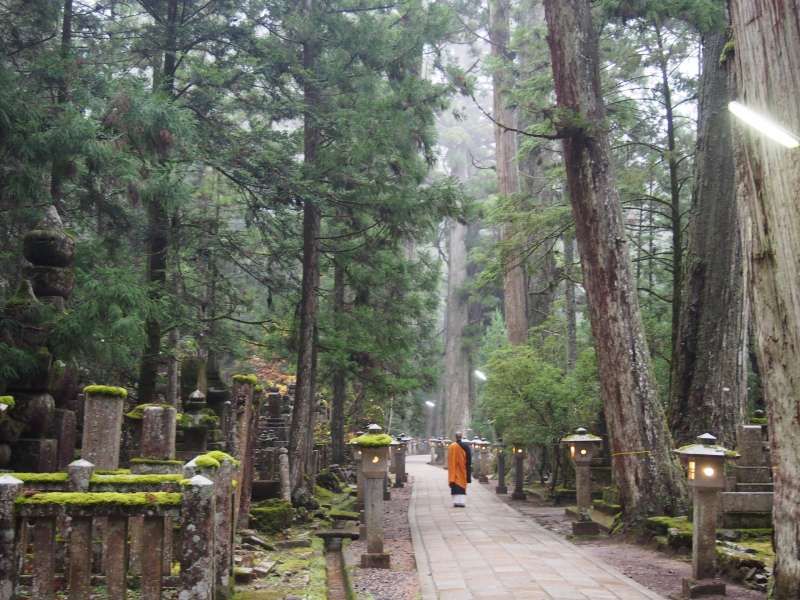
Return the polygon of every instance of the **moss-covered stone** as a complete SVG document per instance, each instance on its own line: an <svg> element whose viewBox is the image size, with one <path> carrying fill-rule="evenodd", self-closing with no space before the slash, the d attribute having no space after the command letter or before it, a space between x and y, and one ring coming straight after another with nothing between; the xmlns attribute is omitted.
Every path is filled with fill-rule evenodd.
<svg viewBox="0 0 800 600"><path fill-rule="evenodd" d="M209 456L219 462L227 461L231 462L235 466L239 466L239 461L233 457L229 454L219 450L213 450L206 453L205 456Z"/></svg>
<svg viewBox="0 0 800 600"><path fill-rule="evenodd" d="M97 396L103 396L127 399L128 394L127 390L124 388L112 386L100 385L89 385L84 388L83 392L88 395Z"/></svg>
<svg viewBox="0 0 800 600"><path fill-rule="evenodd" d="M138 458L134 458L130 460L131 464L152 465L181 465L184 463L179 460L164 460L158 459Z"/></svg>
<svg viewBox="0 0 800 600"><path fill-rule="evenodd" d="M110 475L94 474L91 479L91 484L118 485L158 485L166 483L178 483L183 479L183 475L173 474L158 474L140 475L124 474Z"/></svg>
<svg viewBox="0 0 800 600"><path fill-rule="evenodd" d="M68 482L68 474L64 472L38 473L20 472L11 473L14 477L26 483L51 483Z"/></svg>
<svg viewBox="0 0 800 600"><path fill-rule="evenodd" d="M256 385L258 380L256 375L250 374L235 374L232 378L234 382L239 383L246 383L250 384L254 386Z"/></svg>
<svg viewBox="0 0 800 600"><path fill-rule="evenodd" d="M768 421L767 417L752 417L750 420L750 424L757 425L767 425Z"/></svg>
<svg viewBox="0 0 800 600"><path fill-rule="evenodd" d="M256 529L268 533L275 533L286 529L291 526L292 521L294 517L294 509L290 503L282 500L274 499L259 503L251 509L251 519Z"/></svg>
<svg viewBox="0 0 800 600"><path fill-rule="evenodd" d="M15 405L15 401L13 397L9 395L4 395L6 396L0 396L0 404L2 404L7 406L12 409Z"/></svg>
<svg viewBox="0 0 800 600"><path fill-rule="evenodd" d="M220 462L216 459L206 454L207 455L201 455L195 458L194 461L195 465L201 468L209 468L218 469L220 466Z"/></svg>
<svg viewBox="0 0 800 600"><path fill-rule="evenodd" d="M384 433L376 434L371 434L367 433L357 437L352 440L351 443L358 446L371 448L378 447L383 447L390 446L393 440L389 435Z"/></svg>
<svg viewBox="0 0 800 600"><path fill-rule="evenodd" d="M655 516L646 519L645 524L645 528L656 535L667 535L670 529L676 529L691 534L692 530L692 525L686 517Z"/></svg>
<svg viewBox="0 0 800 600"><path fill-rule="evenodd" d="M85 506L108 505L133 506L175 506L181 504L182 497L181 493L161 492L141 492L127 493L105 492L96 493L86 492L46 492L17 498L15 502L19 505L62 505Z"/></svg>
<svg viewBox="0 0 800 600"><path fill-rule="evenodd" d="M147 408L153 407L172 408L172 406L167 404L151 403L146 403L137 405L127 413L124 415L127 417L134 420L142 420L144 417L144 413Z"/></svg>

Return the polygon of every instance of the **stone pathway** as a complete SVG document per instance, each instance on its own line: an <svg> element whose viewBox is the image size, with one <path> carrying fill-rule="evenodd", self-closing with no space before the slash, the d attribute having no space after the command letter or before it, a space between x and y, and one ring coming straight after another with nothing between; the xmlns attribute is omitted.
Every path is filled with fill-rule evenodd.
<svg viewBox="0 0 800 600"><path fill-rule="evenodd" d="M641 586L604 563L588 555L572 544L558 537L496 498L493 484L473 484L468 487L467 508L453 508L443 468L427 465L428 456L408 456L407 466L409 474L415 478L409 516L419 574L423 600L487 598L553 600L594 600L609 599L632 600L664 600L661 596Z"/></svg>

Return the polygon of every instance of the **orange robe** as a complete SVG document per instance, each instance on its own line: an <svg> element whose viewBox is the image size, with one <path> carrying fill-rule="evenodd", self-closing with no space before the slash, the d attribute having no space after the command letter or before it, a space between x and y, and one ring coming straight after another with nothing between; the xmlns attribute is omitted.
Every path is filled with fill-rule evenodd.
<svg viewBox="0 0 800 600"><path fill-rule="evenodd" d="M471 458L466 450L459 443L455 442L448 447L448 482L451 488L452 493L458 493L465 494L467 485L471 478L469 472L468 466ZM462 490L454 490L454 485Z"/></svg>

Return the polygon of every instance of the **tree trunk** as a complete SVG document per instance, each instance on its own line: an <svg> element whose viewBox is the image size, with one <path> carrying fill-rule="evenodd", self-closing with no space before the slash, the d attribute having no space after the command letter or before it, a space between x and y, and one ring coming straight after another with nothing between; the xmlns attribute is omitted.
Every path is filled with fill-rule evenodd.
<svg viewBox="0 0 800 600"><path fill-rule="evenodd" d="M166 199L156 195L147 202L147 250L148 258L147 281L151 300L156 304L164 294L166 283L169 239L169 218L166 206ZM156 316L149 316L145 323L146 343L140 365L139 385L138 389L139 403L151 403L155 401L158 372L161 361L161 344L162 330L160 321ZM163 60L161 74L154 73L154 91L159 90L172 97L174 93L174 88L177 65L177 40L178 0L169 0L164 22L165 30ZM162 156L159 160L162 164L166 162L166 156Z"/></svg>
<svg viewBox="0 0 800 600"><path fill-rule="evenodd" d="M728 70L719 60L728 37L723 30L703 35L703 57L699 105L695 184L693 196L693 215L690 226L683 289L683 297L677 341L673 349L670 412L671 431L677 444L687 443L701 433L711 432L725 445L732 447L736 445L736 428L745 418L747 395L747 339L749 310L744 293L744 272L735 187L734 159L728 105L730 99Z"/></svg>
<svg viewBox="0 0 800 600"><path fill-rule="evenodd" d="M301 296L299 312L298 359L295 398L289 437L290 480L294 500L309 491L306 479L306 470L310 460L309 451L313 449L316 364L315 337L318 307L318 292L320 276L319 257L320 253L319 244L321 221L321 213L315 199L307 198L304 204L303 215L303 251ZM303 65L306 72L303 87L305 103L304 118L304 162L313 169L321 142L321 133L318 121L321 98L314 76L319 52L318 42L313 37L303 42ZM304 7L306 18L312 18L315 11L314 0L305 0Z"/></svg>
<svg viewBox="0 0 800 600"><path fill-rule="evenodd" d="M571 371L575 368L577 360L577 323L575 285L573 277L572 268L574 261L574 238L571 233L563 235L564 252L565 274L564 282L565 288L565 306L567 335L566 338L566 361L567 371Z"/></svg>
<svg viewBox="0 0 800 600"><path fill-rule="evenodd" d="M456 431L463 431L470 423L469 386L470 373L468 369L469 359L464 347L464 330L468 322L468 305L464 296L463 287L466 280L466 262L467 254L465 240L468 226L454 220L449 224L448 247L448 273L445 350L444 383L443 395L444 401L444 436L453 436Z"/></svg>
<svg viewBox="0 0 800 600"><path fill-rule="evenodd" d="M800 171L797 167L798 149L790 150L767 138L758 131L739 125L737 131L737 181L739 196L746 202L752 233L749 281L754 306L755 330L764 396L767 404L775 489L773 512L776 559L774 573L774 599L800 598L800 505L797 500L800 487L800 430L797 425L800 406L800 272L798 265L800 230ZM730 5L735 45L735 68L739 101L770 117L792 132L800 132L800 79L798 75L800 60L800 0L769 1L765 0L733 0Z"/></svg>
<svg viewBox="0 0 800 600"><path fill-rule="evenodd" d="M346 371L344 367L336 365L332 377L332 395L330 428L331 432L332 456L332 461L337 464L343 464L345 451L344 440L344 427L345 423L344 414L346 395ZM344 311L345 301L344 269L339 259L334 261L334 292L333 305L335 317L341 316Z"/></svg>
<svg viewBox="0 0 800 600"><path fill-rule="evenodd" d="M490 0L490 23L491 55L498 61L493 76L493 100L496 165L499 196L510 197L519 192L519 181L516 158L517 151L516 138L517 115L515 110L508 106L508 95L513 83L508 67L505 63L508 59L510 0ZM527 285L523 254L518 245L504 246L503 255L504 312L509 342L522 345L527 339L528 328L527 313ZM506 223L501 229L502 240L510 244L514 237L514 226Z"/></svg>
<svg viewBox="0 0 800 600"><path fill-rule="evenodd" d="M562 125L564 158L591 323L597 350L602 397L609 426L613 468L627 519L631 523L651 514L673 513L686 495L682 474L671 452L672 442L657 391L639 310L636 287L632 277L621 205L609 159L610 150L605 125L605 110L600 93L598 37L593 23L589 0L546 0L545 4L558 108L566 115L573 115L572 122Z"/></svg>

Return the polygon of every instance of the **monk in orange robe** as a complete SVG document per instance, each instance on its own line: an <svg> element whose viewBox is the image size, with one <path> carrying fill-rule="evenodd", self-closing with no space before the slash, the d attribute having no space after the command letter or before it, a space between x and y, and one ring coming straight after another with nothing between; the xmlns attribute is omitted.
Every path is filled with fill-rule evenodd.
<svg viewBox="0 0 800 600"><path fill-rule="evenodd" d="M462 435L460 431L455 434L456 441L451 444L448 448L448 480L453 500L453 507L465 507L466 503L466 492L467 484L471 482L471 451L468 445L462 441Z"/></svg>

